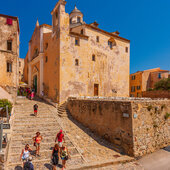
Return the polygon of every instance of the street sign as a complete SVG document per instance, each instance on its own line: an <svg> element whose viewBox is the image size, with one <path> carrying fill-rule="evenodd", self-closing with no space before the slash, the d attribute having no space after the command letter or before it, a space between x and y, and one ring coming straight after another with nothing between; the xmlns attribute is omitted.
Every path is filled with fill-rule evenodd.
<svg viewBox="0 0 170 170"><path fill-rule="evenodd" d="M3 129L10 129L10 124L8 124L4 123L3 125Z"/></svg>

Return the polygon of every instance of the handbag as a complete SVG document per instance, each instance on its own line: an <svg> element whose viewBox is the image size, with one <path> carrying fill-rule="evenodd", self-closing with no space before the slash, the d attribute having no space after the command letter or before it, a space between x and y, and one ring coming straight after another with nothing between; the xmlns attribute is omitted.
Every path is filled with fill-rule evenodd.
<svg viewBox="0 0 170 170"><path fill-rule="evenodd" d="M65 156L65 160L68 160L68 156Z"/></svg>

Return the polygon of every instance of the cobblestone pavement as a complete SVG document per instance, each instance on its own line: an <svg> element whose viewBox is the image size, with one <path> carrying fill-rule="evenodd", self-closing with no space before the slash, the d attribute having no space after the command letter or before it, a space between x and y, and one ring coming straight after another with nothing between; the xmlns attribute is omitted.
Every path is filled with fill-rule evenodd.
<svg viewBox="0 0 170 170"><path fill-rule="evenodd" d="M52 169L50 157L51 157L52 148L55 144L54 142L56 134L61 128L64 130L67 147L68 147L71 157L67 162L67 169L76 169L84 167L84 169L95 169L96 166L99 167L106 165L110 165L110 163L114 163L127 162L133 161L133 158L121 154L121 150L116 148L116 147L102 139L98 137L89 130L69 117L59 118L57 112L56 108L44 102L40 101L31 101L27 99L18 99L15 108L15 115L13 121L12 131L11 136L11 141L9 147L8 157L6 170L18 170L22 169L22 163L19 159L20 157L21 151L27 143L35 150L32 139L37 131L40 131L43 138L41 145L40 153L41 157L35 157L33 152L31 153L33 158L33 163L35 167L35 170L41 170ZM38 116L37 118L33 116L33 106L36 102L39 105ZM114 168L110 166L104 168ZM118 168L122 167L126 165L121 165Z"/></svg>
<svg viewBox="0 0 170 170"><path fill-rule="evenodd" d="M110 143L94 134L94 133L87 128L86 128L79 123L70 116L68 117L66 117L60 118L61 126L63 127L69 138L74 144L83 158L85 162L85 164L92 164L92 166L96 164L97 165L108 163L115 162L115 163L121 161L119 162L130 161L134 160L130 157L122 154L122 150L119 148Z"/></svg>
<svg viewBox="0 0 170 170"><path fill-rule="evenodd" d="M121 163L117 165L108 166L106 167L93 169L96 170L144 170L144 169L139 163L135 162L131 162L129 163L123 164Z"/></svg>

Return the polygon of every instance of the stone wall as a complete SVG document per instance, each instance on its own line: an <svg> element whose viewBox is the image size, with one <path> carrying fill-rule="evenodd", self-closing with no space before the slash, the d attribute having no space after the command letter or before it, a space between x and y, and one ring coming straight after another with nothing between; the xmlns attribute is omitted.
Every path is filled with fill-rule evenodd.
<svg viewBox="0 0 170 170"><path fill-rule="evenodd" d="M151 153L170 144L170 130L169 132L170 119L168 118L170 115L170 100L154 100L146 101L148 100L145 100L141 101L134 101L130 104L132 104L132 109L133 117L132 115L133 125L133 140L134 154L136 157Z"/></svg>
<svg viewBox="0 0 170 170"><path fill-rule="evenodd" d="M143 97L156 98L169 98L170 100L170 91L146 91L142 92L142 94Z"/></svg>
<svg viewBox="0 0 170 170"><path fill-rule="evenodd" d="M144 99L122 98L101 98L103 99L95 98L69 98L68 103L68 109L72 116L81 123L109 141L117 145L123 149L126 154L137 157L154 151L157 149L161 148L170 144L170 135L168 131L168 118L164 118L170 113L170 100L158 100ZM154 108L157 106L159 108Z"/></svg>

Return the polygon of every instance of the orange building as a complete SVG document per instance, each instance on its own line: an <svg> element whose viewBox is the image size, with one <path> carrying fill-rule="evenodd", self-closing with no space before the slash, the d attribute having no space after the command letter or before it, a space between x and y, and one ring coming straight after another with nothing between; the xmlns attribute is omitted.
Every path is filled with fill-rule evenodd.
<svg viewBox="0 0 170 170"><path fill-rule="evenodd" d="M65 12L66 1L62 0L59 0L51 13L52 17L52 26L46 24L40 25L37 20L35 29L29 44L29 49L25 60L24 77L26 82L28 82L29 86L35 88L37 94L41 96L43 94L55 102L62 103L70 96L104 96L109 97L114 96L129 97L129 67L130 45L130 41L120 36L118 31L113 32L111 33L103 30L98 27L99 24L95 22L90 24L86 24L83 19L83 14L75 5L75 9L69 14Z"/></svg>
<svg viewBox="0 0 170 170"><path fill-rule="evenodd" d="M153 89L156 82L157 82L164 78L168 78L170 71L166 70L162 70L159 68L155 68L153 69L146 70L142 71L139 71L130 75L130 96L133 97L142 97L142 93L143 91L147 91L149 89Z"/></svg>

